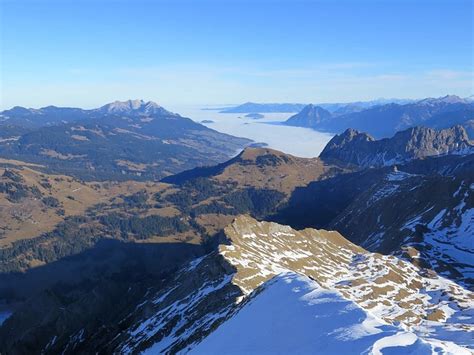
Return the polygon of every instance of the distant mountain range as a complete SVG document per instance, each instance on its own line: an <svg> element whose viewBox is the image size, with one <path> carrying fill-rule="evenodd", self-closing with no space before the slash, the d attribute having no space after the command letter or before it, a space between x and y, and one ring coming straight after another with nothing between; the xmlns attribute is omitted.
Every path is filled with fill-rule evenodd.
<svg viewBox="0 0 474 355"><path fill-rule="evenodd" d="M105 116L127 116L136 118L142 116L154 116L179 117L179 115L168 111L154 102L146 102L142 100L129 100L125 101L116 101L105 105L99 108L89 110L85 109L64 107L49 106L38 109L27 108L18 106L11 109L0 112L0 123L34 128L63 123L68 123L80 120L101 118Z"/></svg>
<svg viewBox="0 0 474 355"><path fill-rule="evenodd" d="M474 104L470 98L463 99L453 95L449 95L441 98L430 98L403 104L393 103L378 105L363 109L359 106L350 106L330 112L322 105L309 105L297 114L289 118L285 123L288 125L312 128L318 130L339 133L351 128L368 133L377 138L390 137L396 132L411 127L421 125L437 129L450 127L456 124L463 125L470 136L474 136Z"/></svg>
<svg viewBox="0 0 474 355"><path fill-rule="evenodd" d="M346 103L324 103L316 104L316 106L319 106L327 110L332 113L339 115L340 114L360 111L371 107L376 106L394 103L397 104L406 104L416 101L411 99L402 99L392 98L388 99L382 98L366 101L358 101Z"/></svg>
<svg viewBox="0 0 474 355"><path fill-rule="evenodd" d="M304 108L305 104L293 103L258 103L248 102L238 106L222 110L221 113L268 113L279 112L288 113L297 112Z"/></svg>
<svg viewBox="0 0 474 355"><path fill-rule="evenodd" d="M222 113L275 113L273 112L287 113L300 112L307 104L295 103L258 103L248 102L237 106L225 108L220 111ZM320 103L315 105L325 109L331 112L343 113L344 112L355 112L374 106L390 103L405 104L413 101L414 100L402 99L375 99L377 100L365 101L360 101L348 103Z"/></svg>
<svg viewBox="0 0 474 355"><path fill-rule="evenodd" d="M167 175L202 165L209 165L224 161L250 143L248 139L235 137L218 132L163 108L155 103L141 100L131 100L123 102L117 101L92 110L85 110L77 108L63 108L51 106L39 109L29 109L18 107L0 113L0 153L3 157L31 162L43 165L47 171L68 174L87 180L159 179Z"/></svg>

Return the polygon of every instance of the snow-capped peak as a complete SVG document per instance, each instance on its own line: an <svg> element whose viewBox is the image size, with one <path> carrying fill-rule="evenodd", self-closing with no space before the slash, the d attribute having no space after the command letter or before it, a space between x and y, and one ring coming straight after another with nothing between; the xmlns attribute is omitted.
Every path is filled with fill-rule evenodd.
<svg viewBox="0 0 474 355"><path fill-rule="evenodd" d="M146 101L139 99L134 99L136 100L117 101L107 104L99 108L98 110L105 113L114 114L134 114L145 115L162 114L173 115L172 113L166 110L162 107L156 103L152 101Z"/></svg>
<svg viewBox="0 0 474 355"><path fill-rule="evenodd" d="M465 103L466 103L466 100L456 95L445 95L445 96L437 98L427 98L422 100L417 103L422 104L430 105L444 103L444 104Z"/></svg>

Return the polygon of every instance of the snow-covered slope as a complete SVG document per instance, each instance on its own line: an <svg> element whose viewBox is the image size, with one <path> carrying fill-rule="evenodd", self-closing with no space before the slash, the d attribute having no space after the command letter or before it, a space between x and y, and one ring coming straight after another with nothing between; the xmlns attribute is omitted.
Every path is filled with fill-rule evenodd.
<svg viewBox="0 0 474 355"><path fill-rule="evenodd" d="M355 304L363 310L361 322L366 318L378 320L372 326L385 325L379 338L361 340L361 346L373 346L375 351L398 341L428 350L416 338L448 348L452 341L460 346L473 348L473 294L455 283L394 257L370 253L344 239L339 233L312 229L297 231L286 226L265 222L259 222L247 216L239 216L225 231L227 242L219 246L219 251L197 260L181 271L168 286L156 292L150 292L146 299L122 322L128 326L109 344L110 348L121 353L148 351L152 353L172 353L192 350L208 336L237 317L261 297L273 286L267 282L276 277L285 279L287 272L297 273L311 279L312 283L306 289L300 285L301 293L308 293L310 288L329 293L315 298L345 299L345 305ZM296 328L308 320L295 315L288 320ZM354 313L349 312L346 319L340 319L341 327L349 326ZM330 346L337 346L335 339Z"/></svg>
<svg viewBox="0 0 474 355"><path fill-rule="evenodd" d="M316 352L320 354L360 354L372 351L373 354L379 354L386 349L390 349L391 353L404 354L410 353L423 354L431 354L434 344L429 344L411 332L406 332L395 326L386 324L363 310L353 302L347 300L337 291L324 289L316 282L306 277L291 272L281 274L264 284L237 313L190 351L191 354L311 354ZM461 354L468 351L450 344L444 347L450 346Z"/></svg>
<svg viewBox="0 0 474 355"><path fill-rule="evenodd" d="M330 224L330 228L339 231L352 241L370 251L389 253L405 257L415 263L459 282L467 287L474 286L474 175L467 171L445 176L440 174L426 175L405 172L395 168L392 172L387 173L384 179L375 184L356 199ZM404 206L401 210L394 206ZM469 163L465 159L464 164Z"/></svg>

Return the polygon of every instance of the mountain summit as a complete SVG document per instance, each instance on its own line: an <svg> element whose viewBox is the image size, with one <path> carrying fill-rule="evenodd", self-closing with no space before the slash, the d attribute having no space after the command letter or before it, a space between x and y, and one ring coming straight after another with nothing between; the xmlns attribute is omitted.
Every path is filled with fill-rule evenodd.
<svg viewBox="0 0 474 355"><path fill-rule="evenodd" d="M460 103L465 104L463 103L467 103L470 101L468 99L464 99L456 95L445 95L445 96L437 98L427 98L419 101L418 103L421 104L429 104L433 105L440 104L455 104Z"/></svg>
<svg viewBox="0 0 474 355"><path fill-rule="evenodd" d="M298 126L311 127L316 126L330 119L332 114L328 111L319 106L316 106L312 104L308 104L310 105L305 106L302 111L295 115L289 118L285 123L289 125Z"/></svg>
<svg viewBox="0 0 474 355"><path fill-rule="evenodd" d="M105 105L96 110L102 113L113 114L127 114L150 115L171 115L176 116L177 114L172 113L168 111L156 103L152 101L145 102L144 100L140 100L136 99L136 100L119 101L115 101L111 103Z"/></svg>

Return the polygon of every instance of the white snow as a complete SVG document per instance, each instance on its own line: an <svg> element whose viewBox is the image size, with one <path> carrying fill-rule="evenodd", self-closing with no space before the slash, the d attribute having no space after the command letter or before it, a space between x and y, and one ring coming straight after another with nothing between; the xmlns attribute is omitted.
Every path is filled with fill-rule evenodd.
<svg viewBox="0 0 474 355"><path fill-rule="evenodd" d="M432 346L432 353L434 354L461 355L472 355L472 352L465 348L459 346L451 342L441 341L433 339L430 339L426 341Z"/></svg>
<svg viewBox="0 0 474 355"><path fill-rule="evenodd" d="M472 353L470 351L451 342L441 341L433 339L421 339L413 333L403 331L396 334L377 340L371 350L371 355L381 355L385 353L385 349L390 349L391 354L397 353L404 354L415 354L428 353L435 354L458 355L468 355ZM427 346L431 347L431 351L427 352Z"/></svg>
<svg viewBox="0 0 474 355"><path fill-rule="evenodd" d="M454 199L461 191L463 187L464 181L462 181L459 187L452 196L453 196Z"/></svg>
<svg viewBox="0 0 474 355"><path fill-rule="evenodd" d="M387 184L383 185L381 188L374 192L372 197L367 203L368 207L369 206L378 201L391 195L398 191L399 187L399 185L387 183Z"/></svg>
<svg viewBox="0 0 474 355"><path fill-rule="evenodd" d="M372 348L372 355L380 355L384 354L380 351L386 348L401 347L405 347L414 344L418 339L416 335L412 333L408 332L399 332L399 333L380 339L376 341Z"/></svg>
<svg viewBox="0 0 474 355"><path fill-rule="evenodd" d="M4 311L0 312L0 327L12 314L12 312L7 311Z"/></svg>
<svg viewBox="0 0 474 355"><path fill-rule="evenodd" d="M461 270L465 276L474 276L474 264L473 260L474 250L474 208L466 208L465 198L455 208L451 209L450 214L446 213L446 209L441 210L431 221L427 226L431 231L425 234L425 242L435 247L441 253L447 256L457 263L463 263L464 270ZM449 225L443 227L443 219L450 215L455 214L457 218Z"/></svg>
<svg viewBox="0 0 474 355"><path fill-rule="evenodd" d="M433 229L439 226L440 222L442 219L442 218L446 212L446 209L444 209L439 212L427 226L428 228Z"/></svg>
<svg viewBox="0 0 474 355"><path fill-rule="evenodd" d="M336 234L325 235L315 230L302 233L274 223L258 222L244 217L233 225L235 235L229 231L232 244L219 246L219 253L231 265L235 267L236 273L222 278L210 278L191 291L182 290L178 287L176 291L162 290L156 298L162 306L156 313L148 314L141 324L130 331L131 340L120 349L124 352L131 351L139 344L151 340L160 332L165 334L146 352L151 353L167 351L172 344L188 341L188 346L183 352L231 354L236 353L314 353L316 348L318 353L367 353L371 351L403 353L425 353L438 352L455 353L456 345L474 348L472 342L474 311L471 292L443 277L423 277L416 266L393 256L367 253L348 244L341 243ZM213 307L205 297L231 284L240 289L241 293L234 303ZM208 263L200 259L186 266L183 273L206 273ZM430 219L432 227L443 225L444 211L433 219L434 211ZM437 310L442 312L439 321L426 320L426 316ZM223 320L222 324L206 338L201 340L200 332L212 329ZM198 318L193 318L197 310L205 306L206 312Z"/></svg>
<svg viewBox="0 0 474 355"><path fill-rule="evenodd" d="M326 290L307 277L291 273L285 273L276 277L263 286L264 290L259 293L236 314L189 352L193 354L345 354L358 354L366 352L379 341L399 334L400 329L383 323L364 311L354 303L343 298L339 292ZM410 344L406 344L401 341L380 343L379 348L390 346L401 347L398 353L406 354L406 346L417 342L416 348L409 348L421 354L431 354L431 347L411 333Z"/></svg>
<svg viewBox="0 0 474 355"><path fill-rule="evenodd" d="M410 177L416 176L416 175L408 173L401 171L395 171L397 172L392 172L387 175L386 178L387 181L401 181L406 179Z"/></svg>

